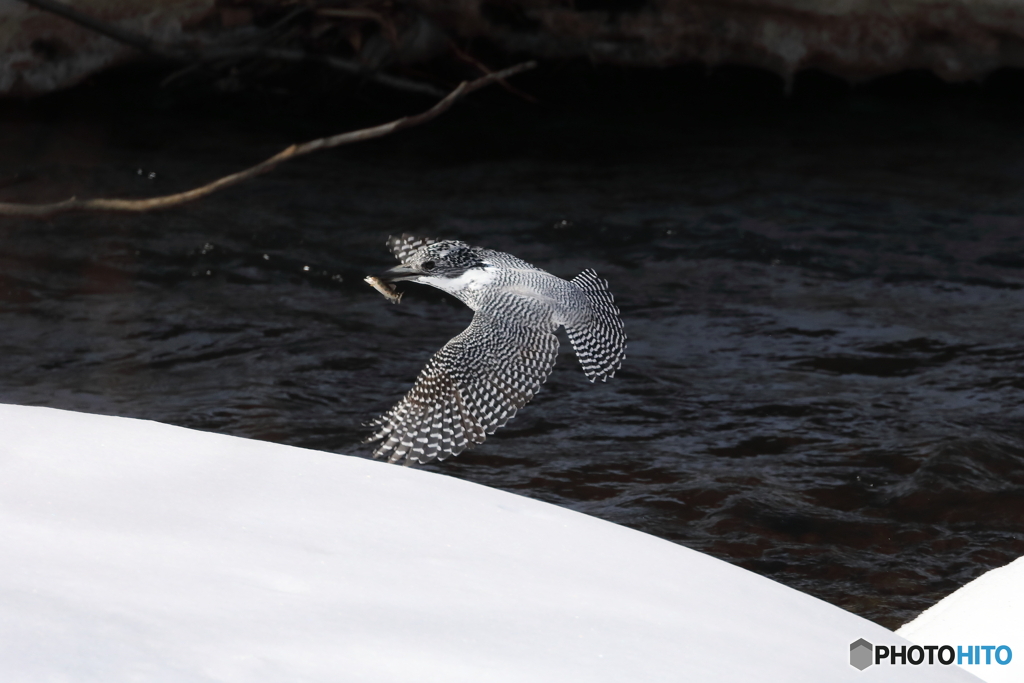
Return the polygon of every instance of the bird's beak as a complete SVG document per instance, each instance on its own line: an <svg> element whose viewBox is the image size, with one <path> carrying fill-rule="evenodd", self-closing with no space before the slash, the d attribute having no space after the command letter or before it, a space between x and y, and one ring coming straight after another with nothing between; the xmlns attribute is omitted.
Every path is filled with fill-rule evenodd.
<svg viewBox="0 0 1024 683"><path fill-rule="evenodd" d="M414 267L403 264L392 268L385 271L378 276L383 281L390 283L407 280L414 280L419 276L423 274Z"/></svg>

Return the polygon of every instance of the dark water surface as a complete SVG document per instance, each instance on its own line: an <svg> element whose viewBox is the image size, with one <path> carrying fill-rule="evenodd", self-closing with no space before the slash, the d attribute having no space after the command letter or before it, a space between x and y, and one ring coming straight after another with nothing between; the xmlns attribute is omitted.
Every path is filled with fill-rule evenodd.
<svg viewBox="0 0 1024 683"><path fill-rule="evenodd" d="M496 92L480 98L426 128L292 162L269 175L180 209L140 216L65 216L48 220L0 219L0 401L151 419L211 431L366 456L361 424L399 399L429 356L468 323L471 312L439 292L408 285L401 305L392 306L360 280L392 264L383 242L389 233L414 232L505 250L566 278L589 266L610 280L630 336L627 362L614 380L596 387L587 381L566 343L552 377L535 400L482 447L428 469L551 502L629 526L733 562L889 626L897 626L963 583L1024 553L1024 115L1004 90L927 88L911 79L854 90L800 85L788 99L769 80L756 87L666 77L652 86L681 93L613 104L597 95L579 109L533 108ZM33 105L0 104L0 181L26 169L33 178L0 188L0 201L162 193L190 187L248 165L295 141L424 108L420 101L383 105L372 97L297 111L265 101L220 106L129 98L96 106L97 95L81 91Z"/></svg>

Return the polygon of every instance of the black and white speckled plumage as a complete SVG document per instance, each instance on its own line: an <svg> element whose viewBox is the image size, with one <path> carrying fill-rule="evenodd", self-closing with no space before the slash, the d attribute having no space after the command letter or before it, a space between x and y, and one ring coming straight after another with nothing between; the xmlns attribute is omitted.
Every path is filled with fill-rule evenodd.
<svg viewBox="0 0 1024 683"><path fill-rule="evenodd" d="M480 443L529 402L550 373L558 353L557 327L564 326L590 381L612 377L624 358L626 336L607 283L589 269L568 282L506 253L474 247L458 241L444 241L403 235L389 238L388 246L402 264L380 277L393 281L409 280L436 287L456 296L476 312L470 326L438 351L420 373L412 389L396 405L371 423L377 430L366 440L379 443L373 457L386 457L389 462L422 463L451 456Z"/></svg>

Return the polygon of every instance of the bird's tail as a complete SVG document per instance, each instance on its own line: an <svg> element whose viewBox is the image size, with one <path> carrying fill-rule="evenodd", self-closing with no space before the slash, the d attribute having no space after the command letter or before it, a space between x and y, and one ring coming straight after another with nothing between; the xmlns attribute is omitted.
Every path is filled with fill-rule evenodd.
<svg viewBox="0 0 1024 683"><path fill-rule="evenodd" d="M570 340L586 374L591 381L599 379L604 381L613 376L625 357L626 337L620 317L612 295L608 290L608 282L602 279L591 269L587 269L570 281L582 290L590 304L591 315L588 321L566 328Z"/></svg>

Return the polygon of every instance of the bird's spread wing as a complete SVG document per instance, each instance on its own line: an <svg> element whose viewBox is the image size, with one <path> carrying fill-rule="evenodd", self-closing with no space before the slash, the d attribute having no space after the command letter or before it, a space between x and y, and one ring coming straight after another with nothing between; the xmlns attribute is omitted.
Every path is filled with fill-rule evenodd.
<svg viewBox="0 0 1024 683"><path fill-rule="evenodd" d="M437 352L419 375L413 388L392 408L372 423L378 429L367 441L382 441L373 458L386 457L389 462L427 462L435 458L443 459L479 443L514 416L534 395L550 373L557 355L559 343L553 332L493 319L486 311L478 311L469 327Z"/></svg>
<svg viewBox="0 0 1024 683"><path fill-rule="evenodd" d="M608 290L608 282L602 279L590 268L571 280L572 284L582 289L590 305L591 315L585 323L565 326L567 333L586 374L591 381L599 379L604 381L613 376L620 366L625 356L626 338L622 321L612 295Z"/></svg>
<svg viewBox="0 0 1024 683"><path fill-rule="evenodd" d="M390 236L387 241L388 248L401 263L407 263L407 257L424 246L440 241L432 238L423 238L404 233L398 236Z"/></svg>

